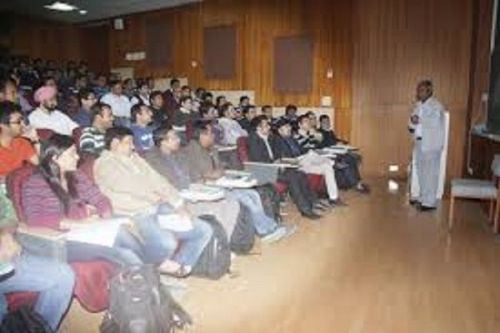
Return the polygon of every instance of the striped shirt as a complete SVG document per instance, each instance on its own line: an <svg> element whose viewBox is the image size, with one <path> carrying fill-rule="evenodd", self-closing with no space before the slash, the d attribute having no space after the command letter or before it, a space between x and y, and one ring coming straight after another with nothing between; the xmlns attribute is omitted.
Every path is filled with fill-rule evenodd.
<svg viewBox="0 0 500 333"><path fill-rule="evenodd" d="M298 143L303 151L308 151L312 149L316 149L318 147L319 143L313 134L305 133L301 133L299 130L294 136L294 138Z"/></svg>
<svg viewBox="0 0 500 333"><path fill-rule="evenodd" d="M94 127L86 127L82 132L80 139L80 151L84 153L88 153L97 156L99 156L105 148L105 134L101 132L101 131Z"/></svg>
<svg viewBox="0 0 500 333"><path fill-rule="evenodd" d="M70 198L69 211L66 213L62 202L52 190L47 182L40 173L36 172L23 184L22 189L21 205L26 217L26 223L30 225L46 227L58 229L62 220L66 218L77 220L84 219L90 216L87 205L95 207L99 216L109 215L112 210L111 204L108 198L104 196L96 185L82 172L76 171L75 175L76 187L78 198Z"/></svg>

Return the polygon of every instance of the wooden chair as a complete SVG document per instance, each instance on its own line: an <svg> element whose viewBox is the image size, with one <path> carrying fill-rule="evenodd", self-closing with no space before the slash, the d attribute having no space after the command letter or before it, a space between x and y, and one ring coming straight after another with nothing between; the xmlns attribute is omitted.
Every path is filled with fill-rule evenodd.
<svg viewBox="0 0 500 333"><path fill-rule="evenodd" d="M493 174L493 178L491 181L478 179L453 179L451 183L451 193L448 224L450 232L453 226L455 207L455 202L457 198L472 199L487 200L490 202L489 211L489 217L490 221L493 221L493 231L497 234L499 225L500 201L500 192L497 186L497 180L500 176L500 155L495 155L491 168Z"/></svg>

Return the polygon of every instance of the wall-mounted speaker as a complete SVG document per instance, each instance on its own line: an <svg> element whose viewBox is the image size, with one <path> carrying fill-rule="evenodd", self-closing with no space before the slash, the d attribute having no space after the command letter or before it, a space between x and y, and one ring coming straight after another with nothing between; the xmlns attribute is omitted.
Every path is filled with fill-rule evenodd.
<svg viewBox="0 0 500 333"><path fill-rule="evenodd" d="M124 30L124 20L121 18L117 18L113 20L113 26L115 30Z"/></svg>

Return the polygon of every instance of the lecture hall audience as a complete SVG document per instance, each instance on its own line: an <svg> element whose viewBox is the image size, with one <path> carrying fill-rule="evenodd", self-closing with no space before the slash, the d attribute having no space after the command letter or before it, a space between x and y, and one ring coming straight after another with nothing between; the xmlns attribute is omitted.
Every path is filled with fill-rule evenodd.
<svg viewBox="0 0 500 333"><path fill-rule="evenodd" d="M302 216L315 220L327 215L330 209L344 205L340 198L338 180L362 192L368 192L368 187L362 182L359 168L362 156L352 151L336 158L323 154L322 148L348 142L338 138L331 126L328 115L321 115L318 123L314 112L299 115L298 108L291 104L286 106L284 117L274 114L272 105L254 106L248 96L240 96L236 109L225 95L216 95L202 87L193 89L176 78L171 79L167 90L159 91L154 78L121 78L115 74L92 73L85 62L69 61L59 67L54 60L10 58L0 68L0 152L0 182L16 171L31 165L33 172L22 184L21 202L28 226L70 230L85 225L95 228L119 220L123 221L111 247L72 240L66 240L69 261L103 259L119 266L148 263L156 264L161 273L180 278L189 276L212 236L212 228L202 217L211 214L221 223L229 237L244 215L262 241L271 243L291 236L298 227L286 222L279 201L287 198L278 194L279 181L284 184ZM70 266L22 250L14 235L7 230L0 230L0 263L13 263L14 273L0 276L0 316L6 315L7 307L4 295L12 291L38 291L39 297L34 309L56 330L70 302L75 278ZM296 160L298 164L280 168L277 183L258 184L250 188L223 189L222 200L192 202L183 198L180 192L204 184L209 184L231 173L219 158L223 153L239 151L247 147L249 160L274 169L273 164ZM312 191L307 178L311 174L321 176L327 191L322 197ZM90 174L80 166L90 165Z"/></svg>

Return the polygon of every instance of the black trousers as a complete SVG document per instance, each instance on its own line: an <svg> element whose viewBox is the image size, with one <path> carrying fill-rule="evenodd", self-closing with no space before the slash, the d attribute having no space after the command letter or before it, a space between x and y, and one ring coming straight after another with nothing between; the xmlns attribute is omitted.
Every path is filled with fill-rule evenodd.
<svg viewBox="0 0 500 333"><path fill-rule="evenodd" d="M279 180L287 183L289 188L290 194L293 201L301 213L312 213L313 205L316 200L316 196L310 188L306 174L298 170L294 169L287 169L282 171L278 178Z"/></svg>
<svg viewBox="0 0 500 333"><path fill-rule="evenodd" d="M340 189L349 189L357 185L361 180L361 176L359 170L359 166L361 161L361 157L357 154L351 153L347 153L347 154L339 156L336 160L337 163L342 163L346 165L346 167L341 169L335 169L335 173L337 184Z"/></svg>

